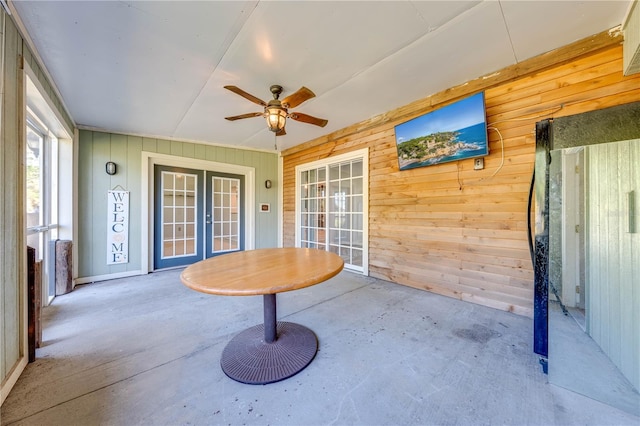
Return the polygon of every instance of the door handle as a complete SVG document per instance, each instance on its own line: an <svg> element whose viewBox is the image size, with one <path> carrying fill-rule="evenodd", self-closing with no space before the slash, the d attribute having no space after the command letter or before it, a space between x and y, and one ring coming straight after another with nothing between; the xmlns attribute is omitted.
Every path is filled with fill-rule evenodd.
<svg viewBox="0 0 640 426"><path fill-rule="evenodd" d="M210 224L212 223L211 218L211 214L207 213L209 214L206 214L206 224Z"/></svg>

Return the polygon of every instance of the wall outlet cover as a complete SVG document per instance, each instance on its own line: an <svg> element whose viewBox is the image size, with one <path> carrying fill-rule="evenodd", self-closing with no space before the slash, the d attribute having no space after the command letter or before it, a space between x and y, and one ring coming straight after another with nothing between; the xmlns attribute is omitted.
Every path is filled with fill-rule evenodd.
<svg viewBox="0 0 640 426"><path fill-rule="evenodd" d="M484 158L476 158L475 161L474 166L474 170L480 170L484 168Z"/></svg>

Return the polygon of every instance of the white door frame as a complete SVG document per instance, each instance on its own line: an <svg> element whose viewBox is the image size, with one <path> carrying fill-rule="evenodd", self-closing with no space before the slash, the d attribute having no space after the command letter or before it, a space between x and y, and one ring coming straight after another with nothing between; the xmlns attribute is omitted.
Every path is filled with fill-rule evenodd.
<svg viewBox="0 0 640 426"><path fill-rule="evenodd" d="M369 201L369 148L364 148L343 154L329 157L322 159L298 165L295 168L295 245L299 248L301 244L300 227L301 226L300 219L301 206L300 197L300 175L302 171L355 159L362 159L363 163L363 263L363 270L357 272L368 277L369 231L369 213L368 209Z"/></svg>
<svg viewBox="0 0 640 426"><path fill-rule="evenodd" d="M245 250L252 250L255 246L255 168L251 167L169 155L144 151L140 154L142 159L141 178L141 194L142 198L141 219L141 274L147 274L153 270L154 246L153 241L154 217L154 205L153 201L154 191L154 169L155 165L196 169L240 175L245 176L245 191L244 195L245 201Z"/></svg>

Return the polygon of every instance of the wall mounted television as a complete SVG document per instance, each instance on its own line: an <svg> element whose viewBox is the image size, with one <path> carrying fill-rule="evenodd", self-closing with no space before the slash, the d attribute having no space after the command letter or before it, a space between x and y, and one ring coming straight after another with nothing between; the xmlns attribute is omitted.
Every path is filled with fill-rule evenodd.
<svg viewBox="0 0 640 426"><path fill-rule="evenodd" d="M485 156L489 154L484 92L480 92L396 126L395 131L399 169L405 170L453 161Z"/></svg>

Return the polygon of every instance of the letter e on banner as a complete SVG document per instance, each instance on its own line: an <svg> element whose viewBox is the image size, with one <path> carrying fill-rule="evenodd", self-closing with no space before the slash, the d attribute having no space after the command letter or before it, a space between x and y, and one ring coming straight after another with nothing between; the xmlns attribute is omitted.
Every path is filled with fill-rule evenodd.
<svg viewBox="0 0 640 426"><path fill-rule="evenodd" d="M107 211L107 265L116 264L128 263L128 239L129 217L129 191L117 191L113 190L108 192Z"/></svg>

